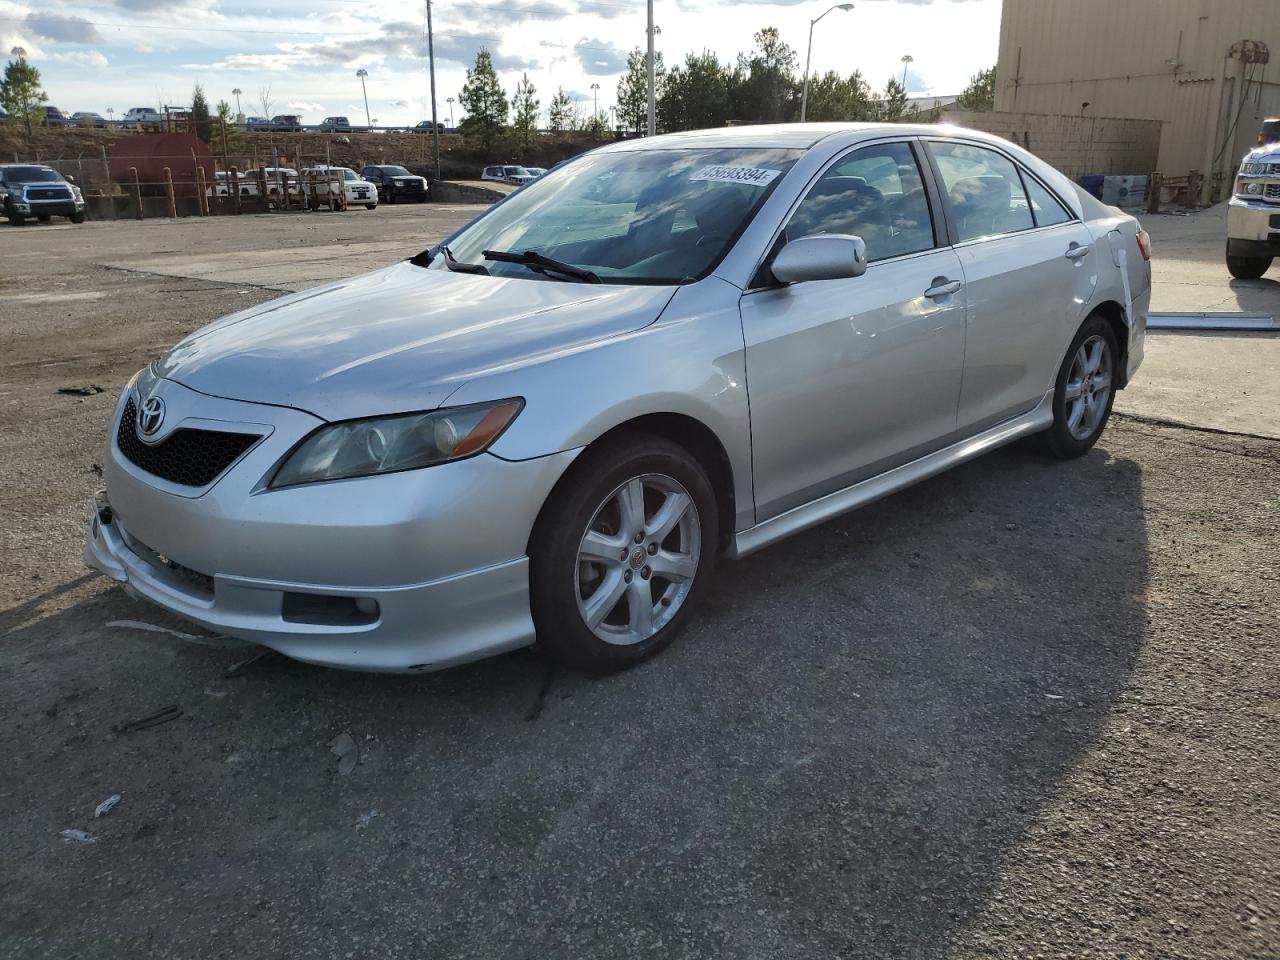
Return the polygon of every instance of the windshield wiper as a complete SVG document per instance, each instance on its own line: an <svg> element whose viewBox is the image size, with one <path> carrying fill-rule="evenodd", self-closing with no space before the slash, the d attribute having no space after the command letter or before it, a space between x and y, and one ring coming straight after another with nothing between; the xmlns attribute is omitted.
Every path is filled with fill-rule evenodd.
<svg viewBox="0 0 1280 960"><path fill-rule="evenodd" d="M446 245L441 244L438 248L444 259L445 265L450 271L474 274L488 275L489 271L484 265L475 263L465 262L457 260Z"/></svg>
<svg viewBox="0 0 1280 960"><path fill-rule="evenodd" d="M486 250L481 253L488 260L520 264L541 273L553 272L589 283L602 283L601 278L590 270L550 258L536 251L530 250L520 253Z"/></svg>

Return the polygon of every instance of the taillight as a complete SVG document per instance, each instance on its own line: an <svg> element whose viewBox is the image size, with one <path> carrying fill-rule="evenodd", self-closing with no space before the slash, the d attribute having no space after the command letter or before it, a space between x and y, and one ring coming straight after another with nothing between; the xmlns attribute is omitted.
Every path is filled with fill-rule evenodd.
<svg viewBox="0 0 1280 960"><path fill-rule="evenodd" d="M1143 260L1149 262L1151 259L1151 240L1149 235L1145 229L1139 227L1136 236L1136 242Z"/></svg>

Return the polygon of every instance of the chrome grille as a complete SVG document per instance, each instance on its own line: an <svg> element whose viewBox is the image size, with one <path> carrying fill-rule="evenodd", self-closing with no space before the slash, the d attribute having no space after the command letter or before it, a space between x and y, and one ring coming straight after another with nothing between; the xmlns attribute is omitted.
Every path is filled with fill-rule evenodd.
<svg viewBox="0 0 1280 960"><path fill-rule="evenodd" d="M1280 201L1280 183L1270 183L1265 185L1264 190L1264 198L1269 201Z"/></svg>

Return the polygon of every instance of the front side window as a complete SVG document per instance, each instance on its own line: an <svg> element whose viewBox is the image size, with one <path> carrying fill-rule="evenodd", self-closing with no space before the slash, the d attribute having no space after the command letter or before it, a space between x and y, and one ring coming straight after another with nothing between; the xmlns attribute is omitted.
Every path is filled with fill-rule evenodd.
<svg viewBox="0 0 1280 960"><path fill-rule="evenodd" d="M523 265L485 259L484 251L524 253L530 251L594 272L605 283L683 283L705 275L723 256L803 151L781 148L723 148L638 149L585 155L537 178L449 240L448 247L455 260L485 266L492 275L538 279ZM440 257L432 265L444 269ZM555 274L541 279L562 279Z"/></svg>
<svg viewBox="0 0 1280 960"><path fill-rule="evenodd" d="M870 262L927 250L935 245L931 218L922 178L910 145L900 142L874 145L858 149L829 168L813 186L792 215L784 234L788 241L815 234L846 234L860 237L865 242Z"/></svg>
<svg viewBox="0 0 1280 960"><path fill-rule="evenodd" d="M966 144L949 142L934 142L930 145L943 181L943 189L948 197L960 242L1012 233L1033 228L1034 224L1030 206L1017 168L1011 160L996 151Z"/></svg>

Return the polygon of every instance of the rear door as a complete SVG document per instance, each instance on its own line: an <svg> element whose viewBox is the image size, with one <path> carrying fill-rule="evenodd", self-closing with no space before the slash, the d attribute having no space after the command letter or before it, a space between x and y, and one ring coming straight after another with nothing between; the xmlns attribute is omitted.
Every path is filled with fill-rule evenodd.
<svg viewBox="0 0 1280 960"><path fill-rule="evenodd" d="M967 334L957 427L966 436L1034 408L1051 387L1067 343L1081 322L1097 281L1092 234L1049 189L1012 158L994 147L950 139L926 142L948 210L968 295Z"/></svg>
<svg viewBox="0 0 1280 960"><path fill-rule="evenodd" d="M779 242L820 233L856 234L867 244L868 268L862 277L780 285L764 282L741 297L750 408L757 522L942 447L953 437L963 360L965 291L958 257L946 243L937 200L910 138L861 146L832 161L791 212Z"/></svg>

